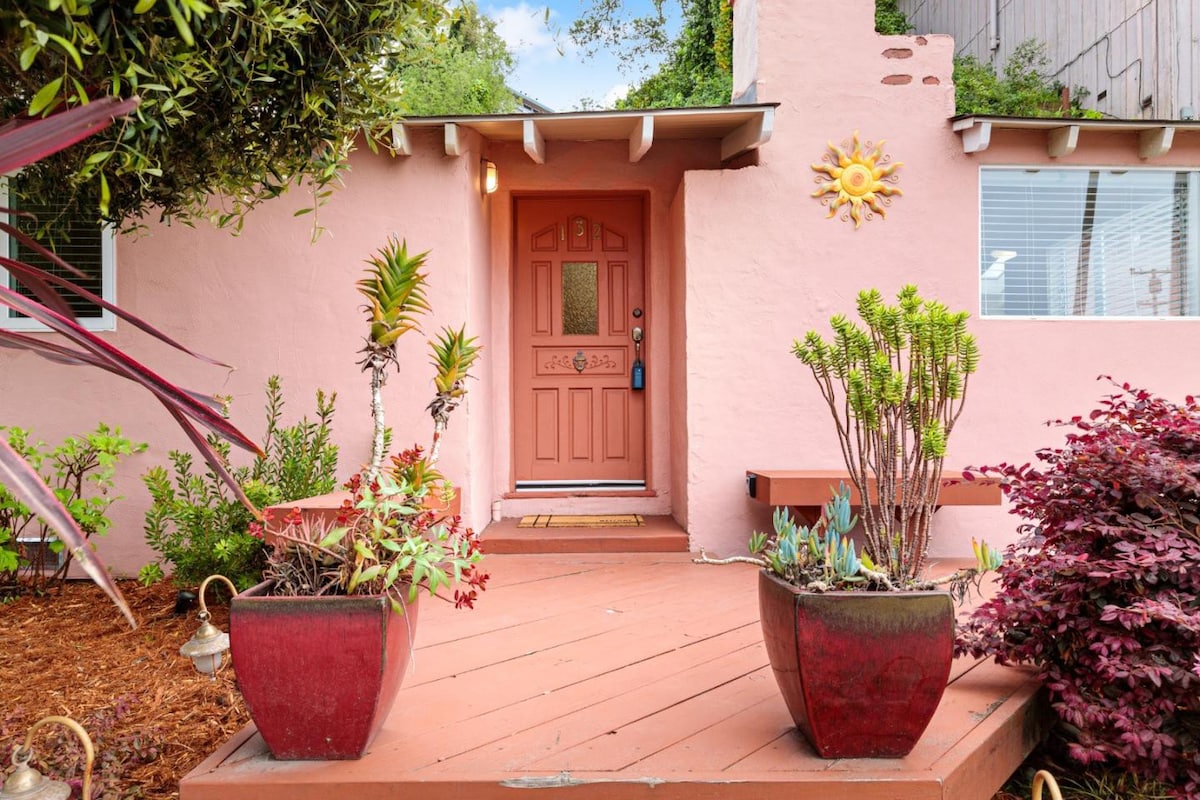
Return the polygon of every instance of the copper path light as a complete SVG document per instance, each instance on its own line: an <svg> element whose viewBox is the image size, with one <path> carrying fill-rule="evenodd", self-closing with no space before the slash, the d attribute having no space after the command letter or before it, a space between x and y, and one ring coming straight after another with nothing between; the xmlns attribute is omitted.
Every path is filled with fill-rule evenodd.
<svg viewBox="0 0 1200 800"><path fill-rule="evenodd" d="M50 780L28 765L33 757L32 740L35 733L42 726L53 723L62 725L73 731L83 744L85 756L81 798L91 798L91 777L94 760L94 746L87 732L75 720L62 716L48 716L36 722L29 730L23 745L14 748L11 761L15 766L13 773L6 779L0 792L0 800L67 800L72 790L67 782Z"/></svg>
<svg viewBox="0 0 1200 800"><path fill-rule="evenodd" d="M229 649L229 636L209 621L210 615L205 604L205 591L209 583L214 580L223 581L231 591L231 595L237 595L236 587L229 579L221 575L211 575L202 582L197 592L200 606L198 617L201 624L191 639L180 648L180 654L191 659L196 670L214 680L217 672L223 664L225 654Z"/></svg>

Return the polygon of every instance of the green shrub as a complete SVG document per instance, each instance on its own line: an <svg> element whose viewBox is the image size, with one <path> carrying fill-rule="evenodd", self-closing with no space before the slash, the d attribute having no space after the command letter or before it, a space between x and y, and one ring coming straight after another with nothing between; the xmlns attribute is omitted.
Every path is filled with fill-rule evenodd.
<svg viewBox="0 0 1200 800"><path fill-rule="evenodd" d="M997 75L993 67L971 56L955 57L953 76L956 92L956 114L969 114L1037 117L1072 117L1099 118L1099 112L1083 109L1082 104L1090 93L1085 89L1076 86L1070 98L1068 108L1062 108L1062 85L1051 80L1044 72L1049 63L1043 43L1030 39L1017 45L1004 67L1003 75Z"/></svg>
<svg viewBox="0 0 1200 800"><path fill-rule="evenodd" d="M74 518L87 538L107 533L112 523L106 514L112 503L121 498L110 494L117 464L123 456L144 451L147 444L133 442L121 435L120 429L100 423L92 433L70 437L51 450L45 442L30 439L30 431L21 428L0 426L0 434L37 471ZM46 564L46 553L63 553L63 545L45 521L36 516L0 483L0 585L14 586L20 583L32 591L41 591L65 578L73 555L68 551L58 566Z"/></svg>
<svg viewBox="0 0 1200 800"><path fill-rule="evenodd" d="M877 0L875 7L875 28L877 33L887 35L901 35L906 34L913 28L904 13L899 9L898 0Z"/></svg>
<svg viewBox="0 0 1200 800"><path fill-rule="evenodd" d="M261 527L212 470L196 471L191 453L171 451L172 471L158 465L142 476L153 501L145 516L145 540L162 558L144 567L139 575L145 583L162 578L165 564L171 567L175 584L192 587L209 575L220 572L242 589L259 581L265 561ZM336 394L316 393L316 422L305 417L291 427L279 427L283 409L279 377L271 376L266 387L266 432L262 448L266 456L257 458L252 465L231 468L234 478L257 508L326 493L335 489L338 450L330 440ZM213 437L210 443L227 458L229 446Z"/></svg>

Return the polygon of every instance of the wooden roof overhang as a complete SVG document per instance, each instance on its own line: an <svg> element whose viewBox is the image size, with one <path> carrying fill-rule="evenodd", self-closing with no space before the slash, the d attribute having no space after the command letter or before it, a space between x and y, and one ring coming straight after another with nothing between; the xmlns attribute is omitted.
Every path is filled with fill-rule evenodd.
<svg viewBox="0 0 1200 800"><path fill-rule="evenodd" d="M1178 136L1200 136L1200 120L1164 120L1041 118L976 115L960 115L950 119L952 130L960 134L964 153L978 153L990 147L992 130L1014 130L1044 132L1048 156L1055 158L1069 156L1077 149L1082 135L1118 132L1137 133L1137 157L1146 160L1164 156L1170 151Z"/></svg>
<svg viewBox="0 0 1200 800"><path fill-rule="evenodd" d="M715 139L720 141L721 161L728 161L764 145L771 137L776 103L701 108L543 113L409 118L393 126L393 148L398 154L411 155L410 131L417 129L443 127L446 155L458 156L466 149L460 139L462 129L472 130L491 141L519 142L530 159L540 164L546 161L546 142L561 141L582 142L627 140L629 144L629 161L636 164L657 142L673 140Z"/></svg>

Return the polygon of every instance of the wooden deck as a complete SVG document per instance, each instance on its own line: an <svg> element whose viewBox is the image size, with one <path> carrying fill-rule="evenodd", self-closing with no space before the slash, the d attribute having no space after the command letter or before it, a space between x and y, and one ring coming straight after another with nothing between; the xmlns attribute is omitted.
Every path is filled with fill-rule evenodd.
<svg viewBox="0 0 1200 800"><path fill-rule="evenodd" d="M389 721L364 759L350 762L276 762L268 755L251 725L193 771L181 783L181 800L283 800L418 798L422 800L482 800L517 797L519 789L539 789L532 797L679 800L988 800L1032 748L1046 719L1035 682L1024 671L965 660L957 662L939 711L913 754L900 760L821 760L795 732L766 660L758 623L755 567L749 565L709 566L691 564L690 554L500 555L488 559L492 580L476 611L456 611L445 603L424 599L414 662Z"/></svg>

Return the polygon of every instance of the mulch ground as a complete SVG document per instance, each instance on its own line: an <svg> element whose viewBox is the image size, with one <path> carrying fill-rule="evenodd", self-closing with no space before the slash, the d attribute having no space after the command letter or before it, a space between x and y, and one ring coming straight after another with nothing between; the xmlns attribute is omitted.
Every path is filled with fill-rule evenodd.
<svg viewBox="0 0 1200 800"><path fill-rule="evenodd" d="M13 748L22 743L30 725L48 714L68 716L81 723L97 743L93 794L106 800L177 798L179 779L250 720L234 684L233 671L226 666L214 680L199 675L178 651L198 627L195 608L182 616L173 615L177 589L165 581L148 589L130 580L119 584L139 623L135 630L92 583L80 581L41 597L21 597L0 605L0 767L9 774ZM78 781L82 759L70 731L60 726L47 726L34 742L35 767L52 778ZM228 609L210 604L214 624L228 631Z"/></svg>

